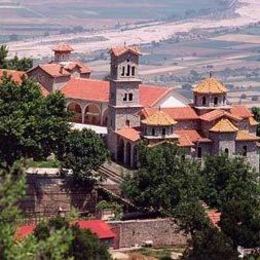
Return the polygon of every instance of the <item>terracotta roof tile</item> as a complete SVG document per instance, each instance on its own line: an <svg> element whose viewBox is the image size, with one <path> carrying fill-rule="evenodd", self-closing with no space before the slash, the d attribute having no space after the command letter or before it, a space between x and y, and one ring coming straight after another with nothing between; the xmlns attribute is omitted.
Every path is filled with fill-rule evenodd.
<svg viewBox="0 0 260 260"><path fill-rule="evenodd" d="M194 109L189 106L185 107L169 108L162 108L162 112L163 111L170 115L173 119L177 121L182 120L195 120L199 119L199 117L196 113Z"/></svg>
<svg viewBox="0 0 260 260"><path fill-rule="evenodd" d="M87 100L91 101L108 102L109 100L109 92L110 86L108 81L96 80L91 79L87 79L71 78L60 91L67 97L77 99ZM161 87L157 87L149 85L140 85L140 102L142 106L148 107L153 105L159 98L164 96L169 90L169 88Z"/></svg>
<svg viewBox="0 0 260 260"><path fill-rule="evenodd" d="M210 130L212 132L228 133L233 132L237 132L238 130L238 128L233 125L228 119L222 119L218 121Z"/></svg>
<svg viewBox="0 0 260 260"><path fill-rule="evenodd" d="M202 136L197 130L191 129L187 130L182 129L184 130L176 130L175 132L179 137L179 142L180 146L184 146L182 147L189 146L193 146L195 143L200 142L211 142L211 140Z"/></svg>
<svg viewBox="0 0 260 260"><path fill-rule="evenodd" d="M127 52L131 52L135 54L140 55L141 53L138 47L136 46L117 46L119 47L115 47L111 48L111 52L116 56L117 56L117 57L122 55Z"/></svg>
<svg viewBox="0 0 260 260"><path fill-rule="evenodd" d="M64 69L64 67L59 64L54 63L50 63L50 64L39 65L38 67L40 68L48 74L53 77L57 77L68 76L71 74L68 71Z"/></svg>
<svg viewBox="0 0 260 260"><path fill-rule="evenodd" d="M242 118L248 118L252 116L253 116L253 115L249 109L245 106L234 106L230 109L230 113L236 116L238 116Z"/></svg>
<svg viewBox="0 0 260 260"><path fill-rule="evenodd" d="M249 117L249 122L250 126L257 126L259 123L253 118L255 117Z"/></svg>
<svg viewBox="0 0 260 260"><path fill-rule="evenodd" d="M147 119L142 120L142 123L147 125L158 126L168 126L175 125L177 122L171 118L168 114L160 110L159 110L154 113L146 118Z"/></svg>
<svg viewBox="0 0 260 260"><path fill-rule="evenodd" d="M221 213L216 210L209 210L207 213L208 216L213 225L218 226L219 220L220 222L221 214Z"/></svg>
<svg viewBox="0 0 260 260"><path fill-rule="evenodd" d="M74 50L70 45L65 43L62 43L54 47L53 48L52 50L56 52L72 52Z"/></svg>
<svg viewBox="0 0 260 260"><path fill-rule="evenodd" d="M242 118L232 114L226 111L222 110L214 110L212 111L207 113L201 116L200 117L201 120L210 122L212 121L223 117L231 119L237 121L242 120Z"/></svg>
<svg viewBox="0 0 260 260"><path fill-rule="evenodd" d="M22 77L25 76L25 72L13 70L10 70L0 69L0 79L2 78L5 73L7 76L12 78L16 83L20 84L22 81Z"/></svg>
<svg viewBox="0 0 260 260"><path fill-rule="evenodd" d="M128 140L135 142L139 140L140 140L140 131L134 128L123 128L119 130L116 133L120 136Z"/></svg>
<svg viewBox="0 0 260 260"><path fill-rule="evenodd" d="M260 141L260 137L255 136L257 135L252 134L245 130L240 130L237 132L236 141Z"/></svg>
<svg viewBox="0 0 260 260"><path fill-rule="evenodd" d="M220 94L227 93L227 89L221 82L214 78L207 78L198 84L193 90L193 92L201 94Z"/></svg>
<svg viewBox="0 0 260 260"><path fill-rule="evenodd" d="M82 73L90 73L91 71L91 70L86 64L76 61L72 62L68 62L64 64L64 66L65 70L69 71L69 72L76 68L77 66L79 69L81 74Z"/></svg>
<svg viewBox="0 0 260 260"><path fill-rule="evenodd" d="M25 238L33 233L36 227L34 224L30 224L32 225L25 225L18 227L15 233L15 239L17 240L21 240Z"/></svg>

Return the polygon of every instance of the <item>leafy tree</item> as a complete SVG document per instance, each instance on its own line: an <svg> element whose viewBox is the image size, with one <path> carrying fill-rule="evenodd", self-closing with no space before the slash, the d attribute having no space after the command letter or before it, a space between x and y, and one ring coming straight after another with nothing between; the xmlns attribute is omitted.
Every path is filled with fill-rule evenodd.
<svg viewBox="0 0 260 260"><path fill-rule="evenodd" d="M26 71L32 68L33 66L33 60L30 58L23 58L19 59L17 55L13 56L15 57L11 59L7 59L8 53L8 49L6 45L1 45L0 48L0 68L5 69L15 70L22 71Z"/></svg>
<svg viewBox="0 0 260 260"><path fill-rule="evenodd" d="M207 204L211 207L219 209L221 211L226 203L231 200L250 200L257 197L258 190L257 177L258 174L253 170L250 167L242 158L237 157L233 158L230 158L225 154L214 156L210 156L206 158L204 167L201 173L205 180L205 184L204 199Z"/></svg>
<svg viewBox="0 0 260 260"><path fill-rule="evenodd" d="M237 246L239 245L245 247L254 247L259 245L260 241L260 203L259 199L260 195L259 182L258 180L259 176L241 158L228 158L225 154L213 157L208 157L205 162L205 167L202 172L202 174L205 178L205 190L204 199L209 206L217 208L221 213L221 217L220 226L222 231L232 239Z"/></svg>
<svg viewBox="0 0 260 260"><path fill-rule="evenodd" d="M123 184L122 187L124 191L127 195L140 209L159 212L166 214L172 214L172 211L180 201L188 201L191 197L195 200L199 198L202 188L202 179L199 173L199 164L192 160L186 159L183 151L178 148L175 144L166 143L152 148L147 147L143 144L139 147L140 168L136 174L132 177L128 177Z"/></svg>
<svg viewBox="0 0 260 260"><path fill-rule="evenodd" d="M5 64L6 59L8 54L8 49L6 45L1 45L0 48L0 68L3 68Z"/></svg>
<svg viewBox="0 0 260 260"><path fill-rule="evenodd" d="M75 130L70 132L66 140L64 149L65 151L62 159L62 166L65 168L72 169L75 180L82 181L94 181L92 170L95 170L101 165L105 162L108 157L108 151L102 139L93 131L87 129L81 130L83 131Z"/></svg>
<svg viewBox="0 0 260 260"><path fill-rule="evenodd" d="M256 107L254 107L253 106L252 111L254 115L255 120L258 122L260 122L260 108ZM260 125L258 125L257 128L257 136L260 136Z"/></svg>
<svg viewBox="0 0 260 260"><path fill-rule="evenodd" d="M0 160L7 165L12 165L14 161L22 157L26 158L43 159L53 153L58 153L61 149L60 147L63 143L69 131L70 127L68 122L69 116L65 109L65 98L60 93L56 93L43 97L37 83L29 79L23 79L22 83L18 86L11 78L4 76L0 84Z"/></svg>

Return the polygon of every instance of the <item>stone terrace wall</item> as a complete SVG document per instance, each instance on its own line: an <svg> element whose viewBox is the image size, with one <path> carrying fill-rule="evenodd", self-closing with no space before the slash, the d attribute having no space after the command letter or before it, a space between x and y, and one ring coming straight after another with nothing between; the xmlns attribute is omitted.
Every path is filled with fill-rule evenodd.
<svg viewBox="0 0 260 260"><path fill-rule="evenodd" d="M64 179L58 176L46 175L29 174L27 177L27 187L26 196L20 204L21 207L26 218L30 218L49 217L56 215L61 208L63 213L70 211L72 207L76 208L82 213L95 213L95 207L97 200L97 194L95 191L89 192L87 187L82 188L72 189L68 188L64 181Z"/></svg>
<svg viewBox="0 0 260 260"><path fill-rule="evenodd" d="M136 245L141 246L146 241L153 241L153 246L164 246L181 245L185 245L187 241L186 236L178 231L176 226L171 219L151 219L147 220L141 220L119 221L114 221L108 222L112 228L113 232L117 235L114 246L115 249L122 248L130 248L136 246Z"/></svg>

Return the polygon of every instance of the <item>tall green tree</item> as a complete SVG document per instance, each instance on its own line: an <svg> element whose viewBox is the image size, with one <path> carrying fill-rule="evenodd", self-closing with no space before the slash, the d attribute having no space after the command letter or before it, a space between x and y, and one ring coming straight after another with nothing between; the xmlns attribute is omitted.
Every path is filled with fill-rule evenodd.
<svg viewBox="0 0 260 260"><path fill-rule="evenodd" d="M26 71L32 68L33 66L33 60L30 58L26 58L26 57L19 59L17 55L10 59L7 59L8 53L8 47L5 45L1 45L0 48L0 69L6 69L22 71Z"/></svg>
<svg viewBox="0 0 260 260"><path fill-rule="evenodd" d="M92 130L85 129L81 131L77 130L71 131L68 135L66 140L64 149L64 153L61 159L62 163L62 167L72 169L75 180L81 181L96 181L93 178L93 174L92 170L97 170L99 166L103 164L107 159L109 154L107 149L102 139Z"/></svg>
<svg viewBox="0 0 260 260"><path fill-rule="evenodd" d="M260 122L260 108L258 107L253 107L252 110L254 117L257 122ZM258 124L257 127L257 136L260 136L260 124Z"/></svg>
<svg viewBox="0 0 260 260"><path fill-rule="evenodd" d="M172 214L172 209L180 203L180 201L187 201L191 199L198 200L201 194L203 181L199 173L199 164L192 160L185 158L185 153L174 144L170 144L166 143L155 147L150 148L143 144L139 148L140 168L133 177L128 177L123 184L122 187L124 191L127 195L139 208L144 210L160 212L164 214Z"/></svg>
<svg viewBox="0 0 260 260"><path fill-rule="evenodd" d="M229 158L224 154L207 158L205 162L205 166L202 171L202 175L205 179L205 187L204 199L209 206L216 208L221 212L221 217L220 226L222 231L233 240L236 246L251 247L257 247L260 243L260 203L259 174L252 170L248 164L241 158Z"/></svg>
<svg viewBox="0 0 260 260"><path fill-rule="evenodd" d="M37 83L29 79L24 78L22 82L19 86L10 78L4 76L0 83L0 158L1 162L7 165L12 165L15 160L22 158L28 158L41 159L45 158L51 154L60 151L60 147L65 141L70 129L69 120L69 114L66 110L66 102L64 96L57 92L46 97L42 96L40 89Z"/></svg>

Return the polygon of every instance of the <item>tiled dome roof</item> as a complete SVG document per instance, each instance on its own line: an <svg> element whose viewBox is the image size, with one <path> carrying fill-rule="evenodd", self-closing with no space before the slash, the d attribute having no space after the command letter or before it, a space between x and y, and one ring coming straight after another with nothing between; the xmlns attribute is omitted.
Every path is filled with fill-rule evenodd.
<svg viewBox="0 0 260 260"><path fill-rule="evenodd" d="M216 123L210 130L212 132L226 133L237 132L238 130L238 128L233 125L228 119L222 119Z"/></svg>
<svg viewBox="0 0 260 260"><path fill-rule="evenodd" d="M164 112L160 110L147 117L146 119L142 120L142 123L147 125L156 126L168 126L175 125L177 122L173 119L167 114Z"/></svg>
<svg viewBox="0 0 260 260"><path fill-rule="evenodd" d="M195 87L193 91L194 93L205 94L220 94L227 93L227 89L221 82L214 78L210 77L211 78L208 78L199 83L198 86Z"/></svg>

